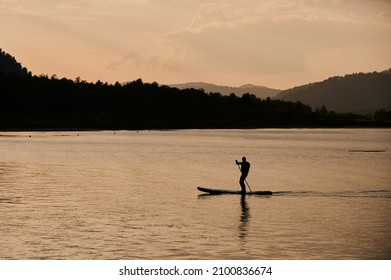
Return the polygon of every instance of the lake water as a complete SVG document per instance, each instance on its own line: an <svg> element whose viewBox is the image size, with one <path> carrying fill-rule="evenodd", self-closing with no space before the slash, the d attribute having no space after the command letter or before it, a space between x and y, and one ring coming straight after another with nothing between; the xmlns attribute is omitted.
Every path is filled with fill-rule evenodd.
<svg viewBox="0 0 391 280"><path fill-rule="evenodd" d="M253 130L108 131L94 132L0 132L0 259L391 259L391 130L383 129L261 129ZM239 190L239 170L234 161L245 155L252 166L247 180L252 190L270 190L275 192L273 196L201 195L196 186Z"/></svg>

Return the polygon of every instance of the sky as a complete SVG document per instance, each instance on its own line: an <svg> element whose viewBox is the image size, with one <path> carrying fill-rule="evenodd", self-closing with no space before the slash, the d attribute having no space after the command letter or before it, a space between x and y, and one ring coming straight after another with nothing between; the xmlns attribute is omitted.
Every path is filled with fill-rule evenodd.
<svg viewBox="0 0 391 280"><path fill-rule="evenodd" d="M140 78L145 82L156 82L160 84L172 84L199 81L229 86L238 86L249 83L279 89L284 89L351 73L381 71L391 68L391 0L77 0L0 0L0 48L14 56L25 67L35 75L45 74L72 79L79 77L90 82L102 81L110 83L132 81Z"/></svg>

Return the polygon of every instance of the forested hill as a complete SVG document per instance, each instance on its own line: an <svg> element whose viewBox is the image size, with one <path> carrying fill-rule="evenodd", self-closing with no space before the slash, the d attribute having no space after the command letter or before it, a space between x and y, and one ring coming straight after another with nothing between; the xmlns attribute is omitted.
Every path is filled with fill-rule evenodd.
<svg viewBox="0 0 391 280"><path fill-rule="evenodd" d="M24 77L28 75L29 74L26 68L22 67L22 65L18 62L17 62L15 58L9 54L5 52L0 48L0 73L11 73Z"/></svg>
<svg viewBox="0 0 391 280"><path fill-rule="evenodd" d="M298 87L280 92L275 98L287 101L298 101L309 105L313 108L320 108L324 106L329 110L340 112L350 112L362 114L372 114L379 109L391 110L391 69L383 72L366 73L362 73L347 75L343 77L333 77L321 82L314 83Z"/></svg>
<svg viewBox="0 0 391 280"><path fill-rule="evenodd" d="M18 71L0 71L0 130L29 130L42 129L46 130L93 129L161 129L184 128L245 128L268 127L334 127L357 126L382 126L390 124L385 119L390 118L388 111L373 117L349 114L340 114L330 113L325 110L313 110L307 105L301 103L259 98L251 94L245 94L239 97L234 94L226 96L216 93L206 93L202 90L192 89L179 89L153 83L145 83L140 79L123 85L119 83L109 84L99 81L92 83L77 78L73 80L65 78L58 79L56 75L49 77L45 75L35 76L30 74L20 75Z"/></svg>

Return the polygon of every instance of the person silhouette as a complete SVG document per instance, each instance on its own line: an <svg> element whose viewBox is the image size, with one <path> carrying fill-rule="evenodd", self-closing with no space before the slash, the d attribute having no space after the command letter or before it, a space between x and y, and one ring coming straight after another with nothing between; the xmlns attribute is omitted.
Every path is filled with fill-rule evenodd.
<svg viewBox="0 0 391 280"><path fill-rule="evenodd" d="M250 169L250 164L246 159L246 157L242 157L242 162L237 162L239 161L235 160L236 164L239 165L240 171L241 169L241 174L239 182L241 187L241 191L243 195L244 194L246 193L246 188L245 181Z"/></svg>

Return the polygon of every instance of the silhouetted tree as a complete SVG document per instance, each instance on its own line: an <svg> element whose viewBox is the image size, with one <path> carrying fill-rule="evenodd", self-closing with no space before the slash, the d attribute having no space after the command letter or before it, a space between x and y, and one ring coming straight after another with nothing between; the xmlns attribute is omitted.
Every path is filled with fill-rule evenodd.
<svg viewBox="0 0 391 280"><path fill-rule="evenodd" d="M28 75L30 75L29 74L26 68L22 67L22 66L19 62L18 63L14 57L5 52L0 48L0 73L5 74L13 74L24 77Z"/></svg>

